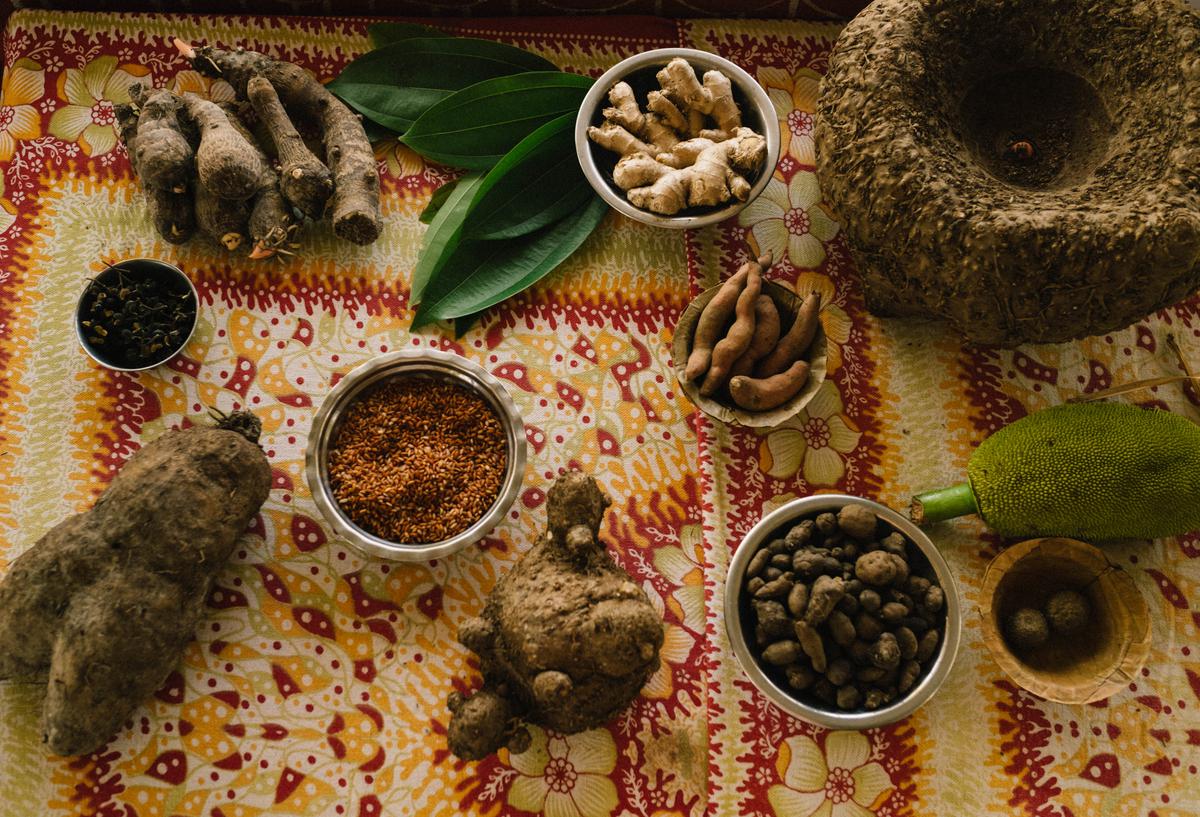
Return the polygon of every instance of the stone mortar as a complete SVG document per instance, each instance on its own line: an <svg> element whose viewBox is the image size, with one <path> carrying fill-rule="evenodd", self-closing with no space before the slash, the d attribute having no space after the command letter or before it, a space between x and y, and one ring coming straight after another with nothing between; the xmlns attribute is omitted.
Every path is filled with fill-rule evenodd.
<svg viewBox="0 0 1200 817"><path fill-rule="evenodd" d="M820 183L851 244L869 307L875 314L945 319L971 342L1006 346L1067 340L1119 329L1190 294L1200 283L1200 14L1173 0L877 0L842 30L822 84L815 135Z"/></svg>

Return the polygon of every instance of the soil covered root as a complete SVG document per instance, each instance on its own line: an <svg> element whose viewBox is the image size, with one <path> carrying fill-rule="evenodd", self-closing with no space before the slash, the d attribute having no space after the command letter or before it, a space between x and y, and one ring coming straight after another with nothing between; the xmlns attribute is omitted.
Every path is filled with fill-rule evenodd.
<svg viewBox="0 0 1200 817"><path fill-rule="evenodd" d="M46 682L42 738L52 752L62 755L84 755L102 746L176 667L205 610L204 604L217 572L240 541L248 548L245 529L269 494L272 471L256 440L258 421L234 412L217 427L195 427L167 433L144 446L128 460L90 511L67 517L15 560L0 584L0 678Z"/></svg>
<svg viewBox="0 0 1200 817"><path fill-rule="evenodd" d="M548 493L548 528L532 549L496 584L481 616L464 623L459 632L459 641L480 656L484 687L469 697L451 696L452 717L448 729L449 750L462 759L478 759L504 746L517 753L529 745L523 720L565 733L574 733L602 725L617 715L634 699L659 664L659 653L664 637L663 621L640 586L614 561L597 534L609 501L591 477L572 471L558 479Z"/></svg>
<svg viewBox="0 0 1200 817"><path fill-rule="evenodd" d="M175 45L200 73L228 80L240 97L247 98L251 80L260 75L269 82L292 122L307 121L315 124L322 134L325 158L333 178L333 191L329 206L335 234L356 244L369 244L378 238L382 228L379 206L379 176L372 148L359 118L310 74L295 64L276 60L264 54L241 49L230 51L207 46L195 47L176 39Z"/></svg>

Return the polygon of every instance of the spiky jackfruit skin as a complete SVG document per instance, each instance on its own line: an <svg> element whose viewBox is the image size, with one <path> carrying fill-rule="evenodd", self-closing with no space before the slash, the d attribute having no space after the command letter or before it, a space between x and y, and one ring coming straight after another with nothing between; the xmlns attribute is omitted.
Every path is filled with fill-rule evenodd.
<svg viewBox="0 0 1200 817"><path fill-rule="evenodd" d="M1200 528L1200 427L1180 415L1113 403L1067 404L1032 414L1004 428L984 440L969 460L968 475L981 514L990 527L1006 536L1065 536L1089 540L1164 537Z"/></svg>

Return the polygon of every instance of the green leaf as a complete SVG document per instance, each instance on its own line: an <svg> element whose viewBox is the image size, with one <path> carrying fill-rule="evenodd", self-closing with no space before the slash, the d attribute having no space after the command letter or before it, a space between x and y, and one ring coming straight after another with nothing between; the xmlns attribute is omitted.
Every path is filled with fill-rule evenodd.
<svg viewBox="0 0 1200 817"><path fill-rule="evenodd" d="M480 188L476 203L467 216L462 236L477 239L504 239L530 233L580 209L587 201L592 191L579 166L574 144L574 112L550 121L522 140L489 171Z"/></svg>
<svg viewBox="0 0 1200 817"><path fill-rule="evenodd" d="M523 139L549 121L565 114L577 112L587 90L593 83L592 79L563 71L527 73L485 80L452 94L426 110L404 135L404 142L425 158L446 164L474 169L490 168Z"/></svg>
<svg viewBox="0 0 1200 817"><path fill-rule="evenodd" d="M368 36L373 48L377 49L395 43L417 38L441 38L454 36L448 33L433 27L410 23L399 23L387 22L371 24L368 28Z"/></svg>
<svg viewBox="0 0 1200 817"><path fill-rule="evenodd" d="M469 315L453 318L455 338L460 338L474 326L482 318L482 312Z"/></svg>
<svg viewBox="0 0 1200 817"><path fill-rule="evenodd" d="M444 184L433 192L429 202L419 217L420 222L426 224L430 224L441 209L450 195L458 181L457 179Z"/></svg>
<svg viewBox="0 0 1200 817"><path fill-rule="evenodd" d="M370 51L350 63L326 87L359 113L383 126L402 133L434 104L458 91L487 79L530 71L539 72L554 70L556 66L541 57L511 46L486 40L438 36L407 39Z"/></svg>
<svg viewBox="0 0 1200 817"><path fill-rule="evenodd" d="M410 299L412 303L419 303L426 287L433 275L444 263L449 254L459 243L462 225L466 215L475 200L475 194L483 179L483 175L471 173L461 178L448 195L446 203L438 210L427 229L418 261L413 270Z"/></svg>
<svg viewBox="0 0 1200 817"><path fill-rule="evenodd" d="M440 319L461 317L477 313L527 288L550 272L574 252L601 221L608 208L602 199L594 195L590 202L576 213L529 236L499 241L464 240L452 251L436 277L429 282L411 327L416 329Z"/></svg>

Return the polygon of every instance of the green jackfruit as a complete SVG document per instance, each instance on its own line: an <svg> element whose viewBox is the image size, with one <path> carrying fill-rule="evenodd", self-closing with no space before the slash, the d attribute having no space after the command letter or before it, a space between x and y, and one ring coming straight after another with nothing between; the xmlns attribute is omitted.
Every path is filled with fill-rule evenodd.
<svg viewBox="0 0 1200 817"><path fill-rule="evenodd" d="M911 514L918 523L931 522L977 512L989 526L1002 535L1014 537L1063 536L1092 540L1165 537L1200 529L1200 427L1180 415L1114 403L1084 403L1059 406L1027 416L989 436L968 460L969 482L914 497Z"/></svg>

